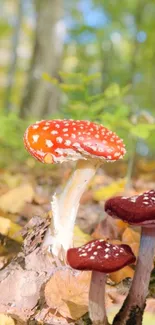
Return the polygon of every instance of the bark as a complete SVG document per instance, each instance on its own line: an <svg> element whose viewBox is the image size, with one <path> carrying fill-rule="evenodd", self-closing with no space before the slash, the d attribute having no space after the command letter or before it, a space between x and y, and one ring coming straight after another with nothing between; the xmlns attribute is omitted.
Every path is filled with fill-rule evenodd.
<svg viewBox="0 0 155 325"><path fill-rule="evenodd" d="M62 19L63 17L63 0L36 0L37 24L36 23L35 43L34 48L28 76L28 81L21 106L20 113L21 118L30 116L37 118L42 118L57 111L59 103L59 95L58 91L54 86L43 79L43 73L46 73L51 76L57 77L57 74L60 68L63 45L63 40L65 31L65 27Z"/></svg>
<svg viewBox="0 0 155 325"><path fill-rule="evenodd" d="M17 3L17 9L16 19L14 27L14 29L12 37L12 43L11 47L12 47L10 59L10 64L9 64L7 80L7 85L5 93L4 104L5 112L8 114L11 108L11 96L15 80L15 76L17 67L18 51L19 40L21 31L21 28L23 16L23 5L22 0L18 0Z"/></svg>

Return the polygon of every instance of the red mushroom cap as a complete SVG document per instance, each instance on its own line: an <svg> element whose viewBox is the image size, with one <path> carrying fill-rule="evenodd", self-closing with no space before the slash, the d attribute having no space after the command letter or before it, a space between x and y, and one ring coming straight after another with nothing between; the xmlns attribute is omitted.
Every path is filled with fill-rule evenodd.
<svg viewBox="0 0 155 325"><path fill-rule="evenodd" d="M120 196L114 197L106 201L105 206L105 210L109 215L122 219L122 220L134 225L153 225L153 223L155 227L155 190L150 190L140 195L129 197Z"/></svg>
<svg viewBox="0 0 155 325"><path fill-rule="evenodd" d="M101 239L99 240L94 240L78 248L72 248L67 251L67 259L68 263L72 268L80 270L88 270L97 271L105 273L110 273L118 270L129 264L134 263L136 259L131 249L128 245L113 245Z"/></svg>
<svg viewBox="0 0 155 325"><path fill-rule="evenodd" d="M110 161L114 161L119 159L123 157L125 153L125 147L122 140L114 133L101 125L88 121L70 120L45 120L41 121L29 126L26 131L24 137L24 143L26 148L30 153L33 156L37 159L42 162L49 163L55 163L64 161L73 160L92 158L97 158L106 159Z"/></svg>

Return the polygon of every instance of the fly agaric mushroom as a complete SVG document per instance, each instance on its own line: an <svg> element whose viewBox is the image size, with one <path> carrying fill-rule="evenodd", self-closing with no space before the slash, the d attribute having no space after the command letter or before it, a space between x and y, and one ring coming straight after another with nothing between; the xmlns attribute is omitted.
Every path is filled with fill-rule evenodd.
<svg viewBox="0 0 155 325"><path fill-rule="evenodd" d="M105 210L110 216L114 217L119 218L128 223L135 226L142 226L139 254L136 267L135 273L132 284L127 297L119 313L115 316L114 324L130 324L130 321L134 318L134 324L141 324L144 310L145 306L146 297L147 297L151 271L153 267L153 260L155 252L155 190L151 190L137 196L128 197L124 197L120 196L114 197L106 201L105 206Z"/></svg>
<svg viewBox="0 0 155 325"><path fill-rule="evenodd" d="M62 252L67 250L72 244L73 230L80 199L89 182L94 175L98 167L104 160L111 161L115 161L123 157L125 153L125 148L122 140L114 133L101 125L89 121L69 120L63 119L65 120L56 119L58 120L44 120L36 123L28 127L24 136L24 143L26 148L33 157L44 163L52 164L73 161L78 161L75 169L64 190L60 196L54 195L52 202L52 210L53 216L52 225L53 229L48 231L45 237L44 245L50 244L53 254L60 256Z"/></svg>
<svg viewBox="0 0 155 325"><path fill-rule="evenodd" d="M89 295L89 311L90 317L94 325L98 325L100 324L104 325L108 325L105 307L105 292L106 274L119 270L127 265L135 262L135 257L131 249L128 245L113 245L101 239L99 240L94 240L78 248L72 248L67 251L67 260L69 265L73 268L78 270L87 271L92 271L91 281Z"/></svg>

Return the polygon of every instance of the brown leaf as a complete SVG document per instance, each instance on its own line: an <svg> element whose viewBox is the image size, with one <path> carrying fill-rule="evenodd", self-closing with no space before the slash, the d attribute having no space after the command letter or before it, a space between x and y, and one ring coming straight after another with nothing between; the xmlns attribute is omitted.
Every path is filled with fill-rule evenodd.
<svg viewBox="0 0 155 325"><path fill-rule="evenodd" d="M123 222L122 223L119 221L114 219L109 216L108 216L98 224L95 230L92 235L93 238L96 239L102 238L107 239L115 239L119 238L119 237L124 230L127 226L127 224Z"/></svg>
<svg viewBox="0 0 155 325"><path fill-rule="evenodd" d="M57 310L62 316L71 318L75 320L79 318L83 315L88 311L88 294L90 282L90 276L91 276L90 272L81 272L70 269L64 270L57 270L48 282L45 287L45 299L48 306L52 308Z"/></svg>
<svg viewBox="0 0 155 325"><path fill-rule="evenodd" d="M23 207L20 211L20 213L22 216L23 217L28 218L26 219L31 219L34 215L41 216L45 213L44 208L43 210L42 206L37 205L30 203L25 203Z"/></svg>
<svg viewBox="0 0 155 325"><path fill-rule="evenodd" d="M34 196L34 191L31 185L30 184L26 184L15 188L9 191L0 197L0 208L4 211L14 213L20 213L21 210L26 202L31 202Z"/></svg>
<svg viewBox="0 0 155 325"><path fill-rule="evenodd" d="M116 272L114 272L110 274L110 278L113 282L118 283L122 281L123 279L128 278L133 278L134 273L133 269L129 266L127 266L125 267L120 270Z"/></svg>
<svg viewBox="0 0 155 325"><path fill-rule="evenodd" d="M74 323L69 319L67 319L63 317L59 314L54 311L56 310L53 310L48 307L49 308L42 308L40 311L39 309L36 315L35 314L35 319L37 322L37 324L41 324L56 325L73 325Z"/></svg>

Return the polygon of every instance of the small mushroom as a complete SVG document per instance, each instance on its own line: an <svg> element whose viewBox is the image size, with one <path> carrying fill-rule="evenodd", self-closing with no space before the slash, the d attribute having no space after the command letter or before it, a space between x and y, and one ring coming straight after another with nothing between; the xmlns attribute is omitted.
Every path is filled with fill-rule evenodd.
<svg viewBox="0 0 155 325"><path fill-rule="evenodd" d="M141 237L139 253L135 272L132 284L127 297L118 315L115 317L114 324L129 324L134 316L134 324L141 324L144 310L145 306L146 297L147 297L151 271L153 267L153 260L155 252L155 190L150 190L140 195L129 197L124 197L120 196L109 199L105 204L105 210L110 216L114 217L119 218L128 223L135 226L142 226Z"/></svg>
<svg viewBox="0 0 155 325"><path fill-rule="evenodd" d="M28 127L24 136L24 143L26 148L33 157L44 163L52 164L73 161L77 161L76 167L73 173L60 196L56 195L53 196L52 205L53 220L52 223L52 234L49 229L45 237L44 245L51 245L52 252L56 255L59 256L72 245L73 230L80 199L87 186L97 169L104 160L111 161L115 161L123 157L125 153L125 148L122 140L114 133L101 125L89 121L69 120L62 120L44 120L36 123Z"/></svg>
<svg viewBox="0 0 155 325"><path fill-rule="evenodd" d="M98 325L100 324L104 325L108 325L108 322L105 307L105 292L106 274L119 270L127 265L135 262L135 257L131 249L128 245L113 245L101 239L99 240L94 240L78 248L72 248L67 251L67 260L69 265L73 268L78 270L87 271L92 271L91 283L90 287L89 296L89 311L90 317L94 325Z"/></svg>

